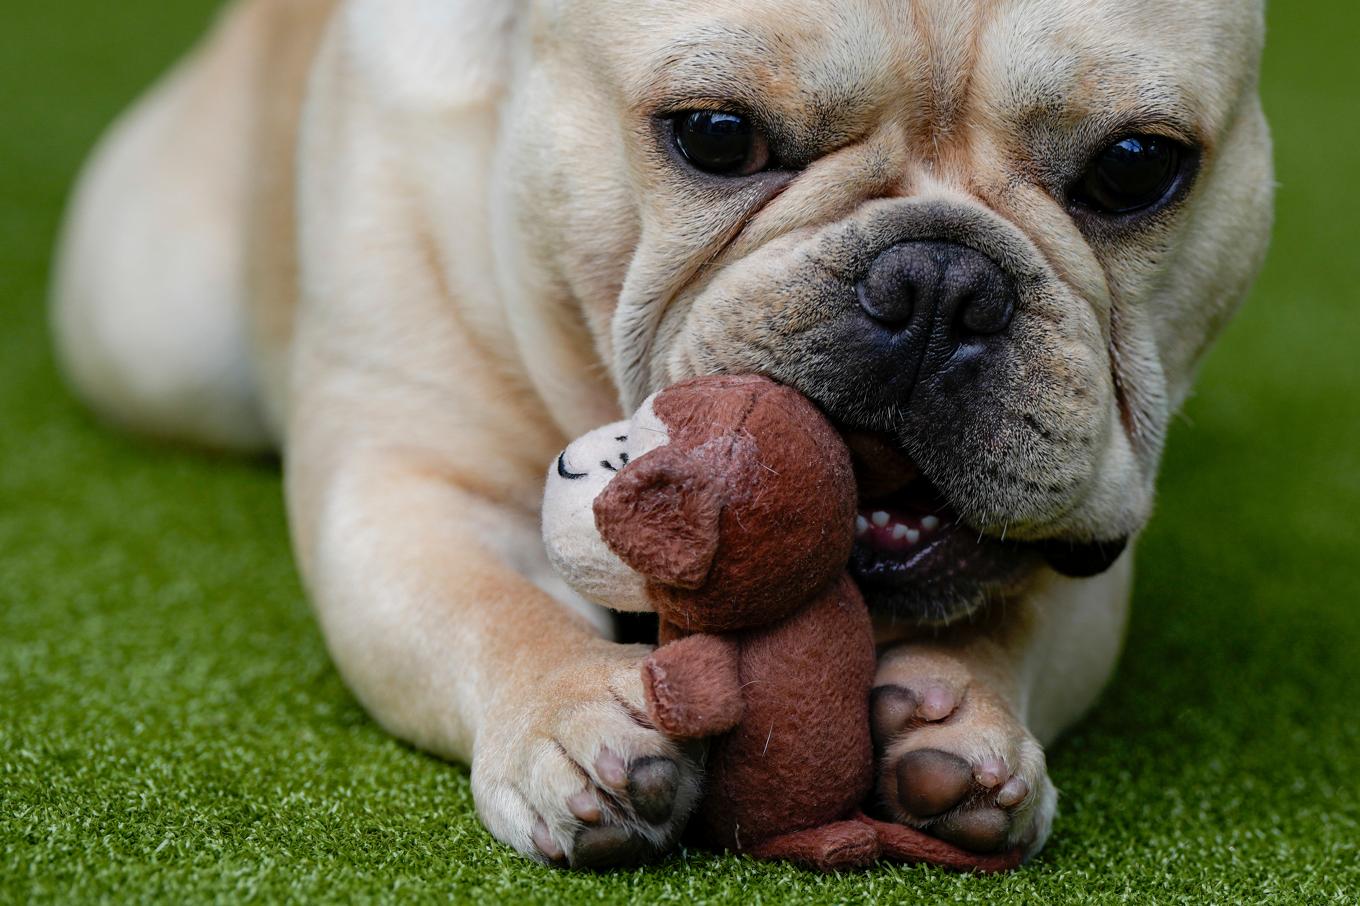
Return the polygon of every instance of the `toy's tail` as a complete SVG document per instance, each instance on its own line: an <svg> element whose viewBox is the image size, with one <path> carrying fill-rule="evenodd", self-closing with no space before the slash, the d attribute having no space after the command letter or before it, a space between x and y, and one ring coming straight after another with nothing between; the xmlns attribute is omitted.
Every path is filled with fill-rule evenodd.
<svg viewBox="0 0 1360 906"><path fill-rule="evenodd" d="M760 859L791 861L807 867L829 872L867 867L876 861L880 854L879 836L875 829L858 820L844 820L790 833L767 840L749 850L750 854Z"/></svg>
<svg viewBox="0 0 1360 906"><path fill-rule="evenodd" d="M995 873L1013 870L1021 864L1022 853L1019 847L1003 853L987 854L971 853L911 827L880 821L859 813L853 818L786 834L763 842L749 849L749 854L759 859L788 861L826 872L864 868L881 859L909 864L926 863L957 871Z"/></svg>

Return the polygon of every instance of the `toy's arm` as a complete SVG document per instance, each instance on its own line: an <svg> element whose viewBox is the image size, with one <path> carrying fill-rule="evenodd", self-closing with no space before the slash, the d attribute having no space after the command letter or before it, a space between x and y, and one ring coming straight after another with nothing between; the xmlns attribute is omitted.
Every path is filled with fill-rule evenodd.
<svg viewBox="0 0 1360 906"><path fill-rule="evenodd" d="M681 739L701 738L727 732L740 721L744 708L738 669L737 645L728 638L710 634L695 634L663 646L655 651L644 661L642 669L645 692L651 716L658 729L670 736Z"/></svg>

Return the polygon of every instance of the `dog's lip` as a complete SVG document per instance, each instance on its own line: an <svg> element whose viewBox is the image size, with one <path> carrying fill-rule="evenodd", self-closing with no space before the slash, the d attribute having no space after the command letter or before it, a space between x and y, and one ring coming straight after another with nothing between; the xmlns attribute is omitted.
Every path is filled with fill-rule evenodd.
<svg viewBox="0 0 1360 906"><path fill-rule="evenodd" d="M934 607L942 596L961 606L968 606L991 593L1014 586L1017 579L1031 572L1038 560L1022 548L970 535L965 531L947 531L928 543L921 544L908 553L898 554L857 542L852 553L851 570L872 600L876 591L900 599L918 598Z"/></svg>
<svg viewBox="0 0 1360 906"><path fill-rule="evenodd" d="M860 486L861 504L856 521L856 541L852 568L864 583L893 586L894 593L906 594L948 581L956 598L969 585L978 595L1009 585L1041 559L1059 574L1080 578L1095 576L1111 568L1127 546L1127 537L1085 542L1059 538L1044 541L1018 543L995 538L970 528L945 496L939 492L896 441L887 435L871 432L845 432Z"/></svg>
<svg viewBox="0 0 1360 906"><path fill-rule="evenodd" d="M862 584L898 595L927 594L942 584L950 585L950 597L971 597L1013 582L1017 573L1026 569L1035 558L1019 545L995 539L970 529L928 481L919 475L894 492L862 503L857 515L852 569Z"/></svg>

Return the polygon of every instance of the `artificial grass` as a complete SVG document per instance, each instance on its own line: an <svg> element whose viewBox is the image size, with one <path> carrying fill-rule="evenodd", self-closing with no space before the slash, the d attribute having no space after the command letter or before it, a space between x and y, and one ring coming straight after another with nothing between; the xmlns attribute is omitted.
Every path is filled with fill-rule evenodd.
<svg viewBox="0 0 1360 906"><path fill-rule="evenodd" d="M550 872L495 844L474 819L466 769L432 760L386 736L357 706L330 665L289 560L276 467L162 448L100 428L61 388L48 350L43 305L50 248L64 194L84 152L107 121L199 31L214 5L206 0L69 0L8 10L0 37L0 84L6 86L0 146L0 504L0 902L413 899L493 902L906 901L1360 902L1360 390L1355 341L1360 335L1360 194L1353 167L1359 140L1350 40L1360 20L1344 0L1273 6L1265 92L1278 137L1281 189L1276 249L1252 301L1215 355L1171 441L1159 513L1142 546L1137 599L1126 658L1100 709L1050 752L1051 771L1064 796L1054 838L1042 858L1013 876L981 879L910 867L836 878L691 852L659 867L600 876Z"/></svg>

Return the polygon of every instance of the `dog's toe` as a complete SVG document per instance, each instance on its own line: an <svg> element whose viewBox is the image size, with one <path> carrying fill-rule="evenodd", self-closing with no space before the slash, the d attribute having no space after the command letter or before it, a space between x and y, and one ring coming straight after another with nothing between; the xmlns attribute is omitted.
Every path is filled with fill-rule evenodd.
<svg viewBox="0 0 1360 906"><path fill-rule="evenodd" d="M598 869L634 866L644 861L655 852L646 841L635 835L627 827L613 826L599 827L586 827L579 830L574 838L570 860L571 867L581 869Z"/></svg>
<svg viewBox="0 0 1360 906"><path fill-rule="evenodd" d="M643 759L633 765L628 775L628 796L637 815L653 824L661 824L670 818L673 813L680 780L680 771L674 761L664 758L652 757Z"/></svg>
<svg viewBox="0 0 1360 906"><path fill-rule="evenodd" d="M989 853L1002 849L1009 839L1012 828L1012 816L1005 809L983 803L976 806L962 808L950 813L930 828L931 833L966 850L979 853Z"/></svg>
<svg viewBox="0 0 1360 906"><path fill-rule="evenodd" d="M1002 759L990 758L975 765L957 755L938 749L929 748L909 751L896 761L896 797L902 811L912 820L926 822L930 833L967 850L983 853L1001 850L1012 835L1014 808L1028 796L1028 785L1022 776L1011 776Z"/></svg>
<svg viewBox="0 0 1360 906"><path fill-rule="evenodd" d="M873 689L871 703L871 728L875 741L881 745L915 726L947 719L957 709L960 699L960 692L946 684L930 683L920 688L909 688L898 685L881 685Z"/></svg>
<svg viewBox="0 0 1360 906"><path fill-rule="evenodd" d="M936 749L923 749L906 753L897 761L897 797L903 809L907 814L919 819L931 818L951 810L973 791L973 771L969 763L956 755Z"/></svg>

